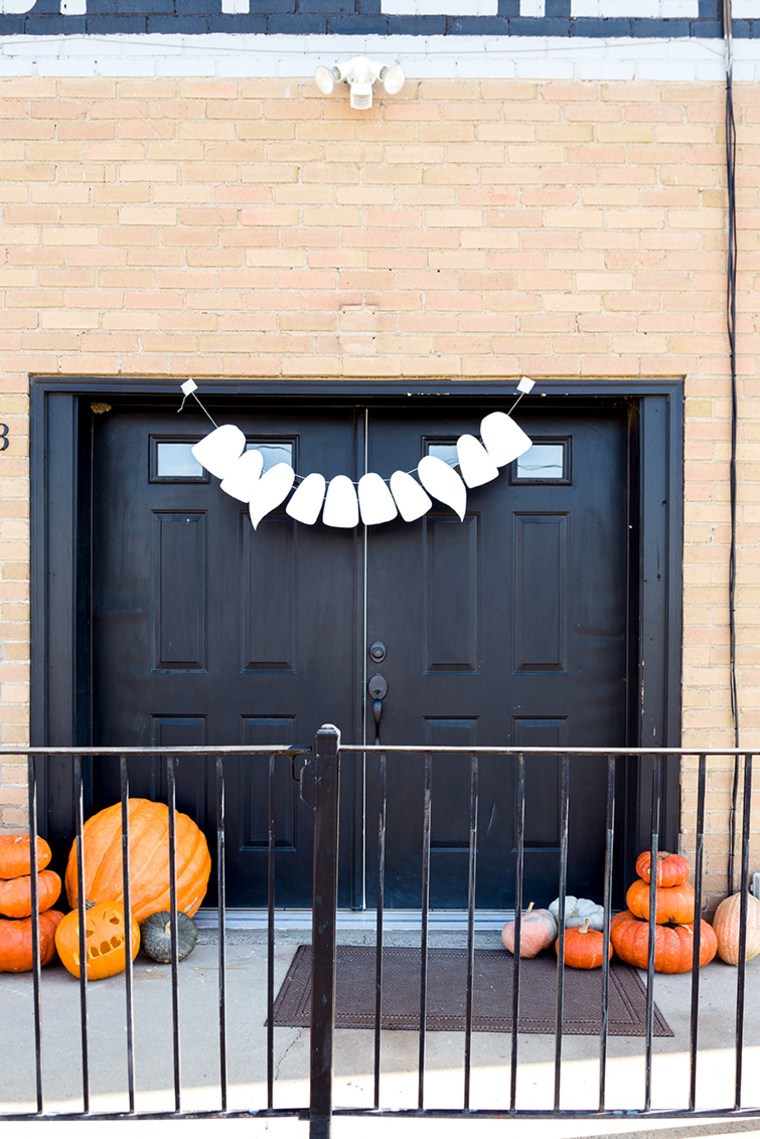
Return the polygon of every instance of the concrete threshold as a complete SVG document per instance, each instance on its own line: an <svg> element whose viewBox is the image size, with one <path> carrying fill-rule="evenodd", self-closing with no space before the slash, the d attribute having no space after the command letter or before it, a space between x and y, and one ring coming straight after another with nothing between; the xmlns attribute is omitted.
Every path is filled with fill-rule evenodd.
<svg viewBox="0 0 760 1139"><path fill-rule="evenodd" d="M227 909L225 927L235 931L266 932L268 925L267 910ZM399 910L385 909L383 916L383 929L389 933L419 933L422 927L422 912L418 910ZM274 910L275 930L286 932L300 932L311 935L312 911L308 909ZM376 912L372 910L357 911L340 909L337 916L338 933L375 931L376 927ZM467 914L459 910L430 910L428 914L428 927L431 932L467 931ZM478 910L475 915L474 926L476 932L499 932L505 923L515 915L512 911ZM201 909L196 916L196 924L203 930L217 930L219 926L218 911Z"/></svg>

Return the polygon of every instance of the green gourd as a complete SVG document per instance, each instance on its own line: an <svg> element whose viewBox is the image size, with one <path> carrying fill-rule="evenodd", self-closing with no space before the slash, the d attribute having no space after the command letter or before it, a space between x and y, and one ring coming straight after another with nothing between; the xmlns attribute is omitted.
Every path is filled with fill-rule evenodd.
<svg viewBox="0 0 760 1139"><path fill-rule="evenodd" d="M170 963L172 959L172 941L171 914L167 911L159 911L149 916L141 925L141 946L145 954L159 963ZM182 960L190 954L197 944L198 934L195 922L186 914L180 911L177 914L177 960Z"/></svg>

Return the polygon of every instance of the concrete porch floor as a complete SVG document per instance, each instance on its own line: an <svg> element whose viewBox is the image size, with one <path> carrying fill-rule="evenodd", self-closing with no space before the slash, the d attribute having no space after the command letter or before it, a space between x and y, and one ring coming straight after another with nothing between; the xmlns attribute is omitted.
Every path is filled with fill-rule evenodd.
<svg viewBox="0 0 760 1139"><path fill-rule="evenodd" d="M689 1135L760 1134L760 1120L569 1119L457 1120L336 1117L333 1135L402 1136L456 1138L465 1134L473 1139L513 1136ZM227 1030L229 1111L264 1108L266 1100L266 934L256 930L229 930L227 937ZM218 965L216 932L202 928L198 948L180 967L182 1111L219 1108ZM170 967L156 965L139 955L134 969L136 1106L139 1112L170 1111L174 1108ZM42 971L42 1074L46 1113L82 1111L79 986L58 963ZM737 970L716 961L701 972L697 1110L728 1110L733 1103ZM124 976L89 985L89 1007L91 1111L128 1111ZM35 1102L31 975L0 974L0 1026L2 1049L1 1113L33 1111ZM652 1102L654 1111L688 1107L690 976L655 976L655 999L676 1035L654 1040ZM373 1033L346 1029L337 1031L334 1106L362 1108L372 1104ZM437 1032L427 1034L425 1107L458 1108L462 1105L464 1034ZM472 1108L508 1106L511 1037L477 1032L473 1037ZM383 1033L381 1102L387 1109L417 1106L418 1034L398 1031ZM518 1109L551 1111L554 1086L554 1035L519 1035ZM562 1042L562 1108L594 1110L598 1104L599 1038L567 1035ZM275 1107L308 1106L309 1034L307 1029L278 1028L275 1032ZM644 1038L608 1038L607 1107L625 1112L644 1106ZM760 1107L760 958L747 965L742 1107ZM307 1139L308 1123L292 1118L256 1120L118 1121L108 1126L140 1127L142 1136L159 1126L165 1138L168 1128L222 1127L280 1139ZM298 944L310 940L307 931L277 930L274 992L282 981ZM374 944L373 932L349 929L340 932L339 943ZM430 945L465 945L463 933L435 932ZM420 944L412 933L388 933L387 944ZM498 932L478 933L477 946L497 948ZM45 1126L49 1123L3 1124L4 1130Z"/></svg>

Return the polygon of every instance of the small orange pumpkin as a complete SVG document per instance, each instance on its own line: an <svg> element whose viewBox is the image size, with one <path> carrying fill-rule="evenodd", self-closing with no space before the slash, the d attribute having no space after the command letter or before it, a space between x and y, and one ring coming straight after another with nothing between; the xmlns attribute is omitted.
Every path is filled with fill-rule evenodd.
<svg viewBox="0 0 760 1139"><path fill-rule="evenodd" d="M695 914L695 893L693 888L687 881L676 886L668 887L656 887L656 924L683 924L693 922ZM637 917L643 920L648 920L650 911L650 884L638 878L630 887L626 895L626 902L629 910Z"/></svg>
<svg viewBox="0 0 760 1139"><path fill-rule="evenodd" d="M9 879L31 874L31 858L30 854L31 842L29 834L0 834L0 879ZM44 838L38 836L36 841L37 853L37 871L43 871L51 861L52 853L49 845Z"/></svg>
<svg viewBox="0 0 760 1139"><path fill-rule="evenodd" d="M24 875L10 879L0 879L0 914L10 918L22 918L30 916L32 912L32 904L31 875ZM42 912L52 907L59 897L61 890L61 878L54 870L46 869L37 874L37 892L38 910Z"/></svg>
<svg viewBox="0 0 760 1139"><path fill-rule="evenodd" d="M32 971L33 964L32 917L22 919L0 920L0 972L18 973ZM61 912L50 909L39 915L40 961L43 966L49 963L55 954L55 929L64 916Z"/></svg>
<svg viewBox="0 0 760 1139"><path fill-rule="evenodd" d="M741 893L736 893L720 902L713 919L713 926L717 939L717 952L723 961L732 965L738 965L739 956L741 921ZM760 955L760 900L748 893L747 898L746 927L746 961Z"/></svg>
<svg viewBox="0 0 760 1139"><path fill-rule="evenodd" d="M671 974L685 973L691 970L693 962L694 923L675 925L655 925L654 968L656 972ZM629 911L623 911L612 918L610 925L610 937L616 955L628 964L644 970L648 967L649 928L648 922L638 918ZM717 951L717 939L713 929L706 921L701 920L700 931L700 966L707 964L714 958Z"/></svg>
<svg viewBox="0 0 760 1139"><path fill-rule="evenodd" d="M600 967L604 959L604 936L603 932L589 928L589 919L585 918L583 926L567 928L565 932L564 951L564 963L570 967L582 969L591 969ZM559 956L559 937L555 944L555 951ZM609 957L613 956L611 943L609 949Z"/></svg>
<svg viewBox="0 0 760 1139"><path fill-rule="evenodd" d="M687 881L689 876L690 870L687 860L679 855L660 850L656 857L656 885L667 888L679 885ZM638 856L635 866L636 874L648 884L651 878L651 855L650 851L644 851Z"/></svg>
<svg viewBox="0 0 760 1139"><path fill-rule="evenodd" d="M126 940L124 908L120 902L87 902L85 917L85 945L88 980L99 980L122 972L126 967ZM78 978L80 974L79 916L78 910L73 910L63 918L56 931L55 942L60 959L68 971ZM131 954L133 961L140 948L140 930L137 921L133 919L131 923Z"/></svg>

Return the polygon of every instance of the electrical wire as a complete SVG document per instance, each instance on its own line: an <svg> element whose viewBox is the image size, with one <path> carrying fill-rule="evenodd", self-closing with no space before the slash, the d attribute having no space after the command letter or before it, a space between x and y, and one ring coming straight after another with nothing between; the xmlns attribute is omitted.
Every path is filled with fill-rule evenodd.
<svg viewBox="0 0 760 1139"><path fill-rule="evenodd" d="M738 408L736 336L736 303L738 246L736 219L736 150L737 142L733 95L733 48L731 0L723 0L723 18L726 59L725 137L727 184L727 251L726 274L726 317L729 351L731 401L730 486L729 618L729 657L731 708L735 749L740 747L740 712L738 694L736 649L737 645L736 613L737 539L737 476ZM728 893L735 893L735 857L736 825L740 769L738 753L734 758L734 767L729 820Z"/></svg>

